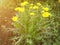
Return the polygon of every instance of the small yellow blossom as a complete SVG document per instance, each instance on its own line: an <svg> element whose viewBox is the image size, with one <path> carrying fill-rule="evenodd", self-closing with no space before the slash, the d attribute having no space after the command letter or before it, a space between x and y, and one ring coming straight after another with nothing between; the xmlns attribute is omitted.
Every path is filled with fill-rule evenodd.
<svg viewBox="0 0 60 45"><path fill-rule="evenodd" d="M18 7L14 9L16 10L14 11L24 12L25 10L25 8L19 7Z"/></svg>
<svg viewBox="0 0 60 45"><path fill-rule="evenodd" d="M45 11L49 11L49 8L47 7L42 9Z"/></svg>
<svg viewBox="0 0 60 45"><path fill-rule="evenodd" d="M40 6L42 4L38 2L37 5Z"/></svg>
<svg viewBox="0 0 60 45"><path fill-rule="evenodd" d="M32 12L31 11L30 16L34 16L36 14Z"/></svg>
<svg viewBox="0 0 60 45"><path fill-rule="evenodd" d="M42 12L42 16L45 17L49 17L50 15L50 13L48 12Z"/></svg>
<svg viewBox="0 0 60 45"><path fill-rule="evenodd" d="M26 1L25 1L21 3L21 6L27 6L25 5L30 4Z"/></svg>
<svg viewBox="0 0 60 45"><path fill-rule="evenodd" d="M34 9L38 9L39 7L35 5L33 8Z"/></svg>
<svg viewBox="0 0 60 45"><path fill-rule="evenodd" d="M18 19L18 17L17 16L13 16L12 19L13 21L17 21Z"/></svg>
<svg viewBox="0 0 60 45"><path fill-rule="evenodd" d="M29 9L32 9L33 8L33 4L34 3L30 4Z"/></svg>

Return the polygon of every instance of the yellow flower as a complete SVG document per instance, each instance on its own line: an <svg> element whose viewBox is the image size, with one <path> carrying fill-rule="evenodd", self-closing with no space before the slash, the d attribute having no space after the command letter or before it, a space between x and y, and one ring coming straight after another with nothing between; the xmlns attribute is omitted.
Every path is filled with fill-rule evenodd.
<svg viewBox="0 0 60 45"><path fill-rule="evenodd" d="M42 12L42 16L45 17L49 17L50 15L50 13L48 12Z"/></svg>
<svg viewBox="0 0 60 45"><path fill-rule="evenodd" d="M25 5L30 4L26 1L25 0L22 4L21 2L21 6L27 6Z"/></svg>
<svg viewBox="0 0 60 45"><path fill-rule="evenodd" d="M24 12L25 10L26 9L22 7L18 7L14 9L16 10L14 11Z"/></svg>
<svg viewBox="0 0 60 45"><path fill-rule="evenodd" d="M36 14L32 12L31 11L30 16L34 16Z"/></svg>
<svg viewBox="0 0 60 45"><path fill-rule="evenodd" d="M49 8L47 7L42 9L45 11L49 11Z"/></svg>
<svg viewBox="0 0 60 45"><path fill-rule="evenodd" d="M30 4L29 9L32 9L33 8L33 4Z"/></svg>
<svg viewBox="0 0 60 45"><path fill-rule="evenodd" d="M39 7L35 5L33 8L34 9L38 9Z"/></svg>
<svg viewBox="0 0 60 45"><path fill-rule="evenodd" d="M38 2L37 5L40 6L42 4Z"/></svg>
<svg viewBox="0 0 60 45"><path fill-rule="evenodd" d="M13 21L17 21L18 19L18 17L17 16L13 16L12 19Z"/></svg>

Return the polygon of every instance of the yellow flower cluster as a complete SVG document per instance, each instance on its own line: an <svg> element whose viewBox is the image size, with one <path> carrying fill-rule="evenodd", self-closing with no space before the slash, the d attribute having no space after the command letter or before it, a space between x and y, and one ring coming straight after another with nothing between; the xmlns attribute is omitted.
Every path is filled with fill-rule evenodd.
<svg viewBox="0 0 60 45"><path fill-rule="evenodd" d="M24 12L25 10L26 9L22 7L18 7L14 9L16 10L14 11Z"/></svg>
<svg viewBox="0 0 60 45"><path fill-rule="evenodd" d="M40 5L42 10L43 9L44 12L42 12L42 17L48 17L52 14L49 13L49 8L47 7L43 7L40 2L36 3L36 4L35 6L32 2L30 5L29 2L25 1L20 4L22 6L20 7L15 8L15 11L21 12L25 12L25 8L24 5L25 7L28 3L29 5L28 8L31 9L39 9ZM31 11L30 16L34 16L35 14L36 13L32 12ZM12 19L14 20L15 18L15 20L18 19L16 17Z"/></svg>
<svg viewBox="0 0 60 45"><path fill-rule="evenodd" d="M49 8L47 7L43 8L45 7L41 8L45 11L43 12L42 13L42 17L48 17L52 14L49 13Z"/></svg>
<svg viewBox="0 0 60 45"><path fill-rule="evenodd" d="M30 9L38 9L40 7L38 6L42 4L38 3L36 4L38 5L30 4L29 10Z"/></svg>
<svg viewBox="0 0 60 45"><path fill-rule="evenodd" d="M32 6L34 5L30 5L29 9L38 9L40 7L36 5Z"/></svg>
<svg viewBox="0 0 60 45"><path fill-rule="evenodd" d="M23 1L25 2L21 3L21 6L25 6L30 3L27 1Z"/></svg>

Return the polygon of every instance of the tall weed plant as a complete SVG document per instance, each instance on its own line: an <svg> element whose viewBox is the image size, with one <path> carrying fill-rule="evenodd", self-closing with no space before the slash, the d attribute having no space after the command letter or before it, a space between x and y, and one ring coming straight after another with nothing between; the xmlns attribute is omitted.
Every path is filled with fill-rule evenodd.
<svg viewBox="0 0 60 45"><path fill-rule="evenodd" d="M16 29L14 32L15 33L18 35L14 37L13 40L14 40L13 45L60 45L60 41L59 30L59 24L60 26L59 21L60 17L54 13L53 8L49 5L45 3L46 4L39 2L33 3L26 1L23 2L18 5L21 5L15 8L16 14L17 15L12 17L13 23L13 24Z"/></svg>

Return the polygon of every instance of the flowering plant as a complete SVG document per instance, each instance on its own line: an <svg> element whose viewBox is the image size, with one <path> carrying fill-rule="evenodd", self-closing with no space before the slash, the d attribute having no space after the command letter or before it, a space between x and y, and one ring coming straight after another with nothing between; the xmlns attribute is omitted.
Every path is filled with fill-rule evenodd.
<svg viewBox="0 0 60 45"><path fill-rule="evenodd" d="M16 29L15 33L17 31L18 36L16 36L14 40L15 40L15 41L14 45L55 45L55 42L53 41L56 41L56 37L58 37L58 29L57 29L59 25L59 22L54 20L57 18L55 16L57 15L53 14L55 13L51 11L52 7L51 9L50 5L46 4L45 7L42 3L38 2L33 4L34 3L30 3L26 1L25 1L21 3L20 6L21 7L16 7L15 10L17 12L16 16L15 16L12 18L14 27L16 28ZM57 44L56 43L56 45L57 45Z"/></svg>

